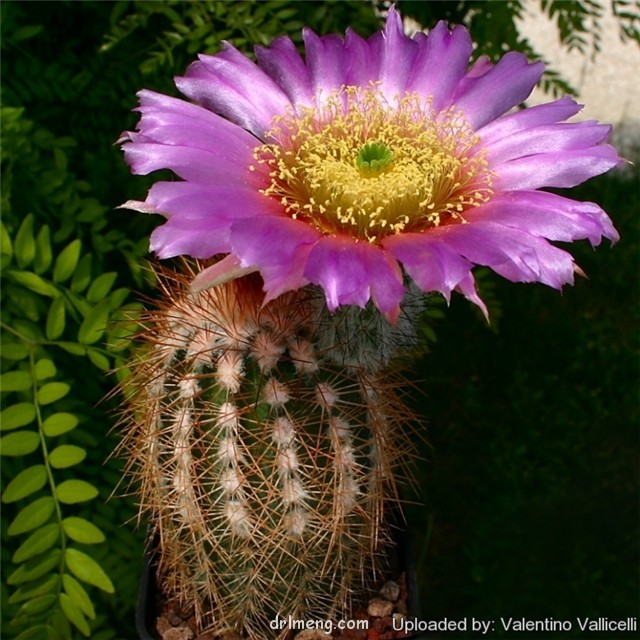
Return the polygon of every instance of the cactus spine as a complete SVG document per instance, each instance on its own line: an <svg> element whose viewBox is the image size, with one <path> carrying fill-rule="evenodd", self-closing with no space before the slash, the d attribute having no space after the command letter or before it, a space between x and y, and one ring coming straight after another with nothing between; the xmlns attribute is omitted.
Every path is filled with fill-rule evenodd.
<svg viewBox="0 0 640 640"><path fill-rule="evenodd" d="M201 628L217 633L245 631L252 640L275 637L268 621L281 617L325 619L348 613L352 601L367 591L368 583L384 563L384 550L391 536L384 515L385 504L397 497L395 477L411 449L403 428L408 416L397 394L397 380L379 374L383 359L372 358L370 366L346 353L340 344L329 344L339 333L310 289L284 295L263 306L260 278L249 276L194 295L165 286L168 301L163 309L150 314L145 339L148 345L135 362L129 388L128 430L123 442L129 461L129 471L137 481L142 511L147 512L159 543L159 576L165 592L195 606Z"/></svg>

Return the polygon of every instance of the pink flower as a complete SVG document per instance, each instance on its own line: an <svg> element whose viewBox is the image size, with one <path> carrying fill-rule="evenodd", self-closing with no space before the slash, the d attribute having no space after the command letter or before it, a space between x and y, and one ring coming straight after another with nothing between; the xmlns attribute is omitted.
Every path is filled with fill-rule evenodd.
<svg viewBox="0 0 640 640"><path fill-rule="evenodd" d="M570 254L548 242L587 239L596 246L603 236L613 241L619 237L606 213L595 204L580 202L539 190L545 187L572 187L619 164L618 153L607 142L611 128L593 121L565 123L582 108L569 97L523 110L512 110L527 98L543 73L543 66L511 51L494 65L483 57L469 67L472 44L467 29L439 24L427 35L404 36L400 15L391 7L384 29L365 40L349 30L344 38L304 31L304 60L287 37L276 39L269 48L256 47L257 65L229 44L215 56L201 55L175 83L193 103L144 90L139 93L141 117L137 132L126 133L123 150L134 174L170 169L182 180L155 183L144 202L127 202L125 207L164 216L168 220L151 234L151 248L161 259L183 254L198 258L225 257L201 274L194 286L203 287L251 271L260 271L268 300L311 283L321 286L331 311L342 305L366 305L370 299L392 321L405 292L405 274L424 291L438 291L448 299L455 289L486 311L475 289L472 267L484 264L511 281L541 282L556 288L572 282L577 268Z"/></svg>

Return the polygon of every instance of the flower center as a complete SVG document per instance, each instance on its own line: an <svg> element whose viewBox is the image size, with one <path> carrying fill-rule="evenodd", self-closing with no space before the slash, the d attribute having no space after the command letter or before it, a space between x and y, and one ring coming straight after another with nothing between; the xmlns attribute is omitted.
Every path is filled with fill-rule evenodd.
<svg viewBox="0 0 640 640"><path fill-rule="evenodd" d="M492 194L491 176L483 150L477 150L478 139L460 114L452 110L436 112L417 95L408 94L392 106L374 85L367 88L349 86L331 94L320 107L305 109L300 115L288 114L277 118L267 136L268 142L255 150L255 159L269 168L270 184L262 191L265 195L279 199L287 215L307 222L326 234L347 234L373 243L390 234L424 231L430 227L465 222L465 212L488 201Z"/></svg>

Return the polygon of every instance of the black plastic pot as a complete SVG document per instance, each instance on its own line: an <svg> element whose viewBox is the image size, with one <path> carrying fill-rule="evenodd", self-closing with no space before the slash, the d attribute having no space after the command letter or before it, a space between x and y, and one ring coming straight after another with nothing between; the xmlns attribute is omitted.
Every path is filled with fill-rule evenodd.
<svg viewBox="0 0 640 640"><path fill-rule="evenodd" d="M136 614L136 627L140 640L160 640L155 630L155 626L158 615L157 606L158 587L156 581L156 565L153 552L154 546L150 546L150 550L145 553L142 568ZM405 575L408 595L407 599L408 617L421 619L421 608L418 590L415 566L411 551L410 536L406 528L397 529L396 543L397 563L399 568ZM407 640L426 640L427 636L420 634L407 636Z"/></svg>

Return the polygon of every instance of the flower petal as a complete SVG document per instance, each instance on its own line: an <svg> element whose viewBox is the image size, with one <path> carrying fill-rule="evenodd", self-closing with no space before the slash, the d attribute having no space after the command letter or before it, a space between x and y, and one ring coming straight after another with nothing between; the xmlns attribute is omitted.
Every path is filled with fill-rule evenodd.
<svg viewBox="0 0 640 640"><path fill-rule="evenodd" d="M153 185L148 194L146 203L154 212L170 217L195 218L211 218L211 223L215 226L217 220L227 219L232 220L243 217L277 214L280 210L280 204L265 196L253 187L229 185L207 185L190 182L158 182Z"/></svg>
<svg viewBox="0 0 640 640"><path fill-rule="evenodd" d="M381 59L379 77L383 93L390 99L403 96L408 75L417 52L418 44L404 34L402 19L393 6L389 9L382 37Z"/></svg>
<svg viewBox="0 0 640 640"><path fill-rule="evenodd" d="M559 289L564 284L573 283L574 263L570 254L549 244L544 238L538 237L514 228L487 221L453 225L433 229L432 234L447 243L448 247L474 264L487 266L510 281L517 282L540 282Z"/></svg>
<svg viewBox="0 0 640 640"><path fill-rule="evenodd" d="M355 304L363 308L370 298L370 286L367 268L362 252L357 250L358 245L357 241L349 237L337 236L327 236L320 239L314 246L309 255L305 269L304 274L309 281L322 287L325 293L328 308L333 312L341 305Z"/></svg>
<svg viewBox="0 0 640 640"><path fill-rule="evenodd" d="M566 188L575 186L594 176L599 175L620 164L621 160L613 147L607 144L602 144L591 148L537 154L509 161L493 168L496 175L493 184L494 191L533 189L548 187Z"/></svg>
<svg viewBox="0 0 640 640"><path fill-rule="evenodd" d="M206 150L189 146L168 145L161 143L142 141L138 138L122 146L126 160L134 174L145 175L160 169L169 169L185 180L206 184L221 183L240 185L246 185L253 184L257 186L261 184L261 178L248 170L253 157L248 153L246 159L246 165L242 166L230 160L225 162L223 154L219 153L217 149Z"/></svg>
<svg viewBox="0 0 640 640"><path fill-rule="evenodd" d="M290 38L286 37L279 37L274 40L269 47L256 46L255 51L260 67L282 88L294 106L300 105L309 106L313 104L313 90L309 70Z"/></svg>
<svg viewBox="0 0 640 640"><path fill-rule="evenodd" d="M356 248L361 254L366 268L372 300L378 309L385 315L391 318L397 318L400 311L400 304L405 292L401 270L396 260L391 254L380 247L361 241Z"/></svg>
<svg viewBox="0 0 640 640"><path fill-rule="evenodd" d="M201 149L216 153L220 161L231 162L239 166L245 166L257 142L254 136L236 125L203 107L185 101L142 89L138 94L140 106L135 109L141 113L138 130L146 142L154 142L168 145L185 146Z"/></svg>
<svg viewBox="0 0 640 640"><path fill-rule="evenodd" d="M224 50L214 56L200 55L198 60L190 65L184 77L175 78L176 85L182 93L201 105L223 116L262 139L265 132L271 128L274 117L283 114L291 103L288 97L273 79L248 58L228 43L224 43Z"/></svg>
<svg viewBox="0 0 640 640"><path fill-rule="evenodd" d="M477 132L481 139L483 146L489 146L497 141L523 130L542 125L546 125L567 120L581 110L582 106L569 97L564 97L556 101L526 108L503 116L481 127Z"/></svg>
<svg viewBox="0 0 640 640"><path fill-rule="evenodd" d="M216 229L212 229L211 221L207 218L191 219L177 217L170 219L164 224L153 231L150 240L150 250L160 258L165 259L181 255L187 255L197 258L209 258L217 254L229 251L229 225L220 226Z"/></svg>
<svg viewBox="0 0 640 640"><path fill-rule="evenodd" d="M286 217L265 216L258 219L239 220L232 224L230 238L231 250L239 258L241 267L259 267L263 279L268 301L289 290L295 289L308 284L304 271L307 256L313 245L320 237L320 233L306 224Z"/></svg>
<svg viewBox="0 0 640 640"><path fill-rule="evenodd" d="M588 202L580 202L554 194L541 191L521 191L501 194L485 205L475 210L468 222L489 221L524 231L532 235L543 237L550 240L567 242L584 239L588 239L594 247L600 243L603 236L614 242L618 240L619 236L608 216L598 205Z"/></svg>
<svg viewBox="0 0 640 640"><path fill-rule="evenodd" d="M418 50L412 65L412 70L407 80L406 87L407 91L415 92L424 98L433 97L433 109L437 111L449 105L455 89L467 70L472 49L472 44L468 31L463 27L457 27L450 31L445 22L440 21L430 32L426 37L422 34L416 34L415 41L418 45Z"/></svg>
<svg viewBox="0 0 640 640"><path fill-rule="evenodd" d="M505 162L527 156L570 150L584 149L595 146L608 139L611 132L611 127L607 125L601 125L594 121L544 125L518 131L489 145L487 157L491 166L495 167Z"/></svg>
<svg viewBox="0 0 640 640"><path fill-rule="evenodd" d="M306 27L303 31L303 38L305 46L306 61L310 71L311 80L317 100L322 96L326 97L331 92L338 89L345 84L347 65L344 53L344 43L341 37L333 34L321 37Z"/></svg>
<svg viewBox="0 0 640 640"><path fill-rule="evenodd" d="M530 64L525 56L516 52L508 52L500 59L498 63L478 78L459 94L454 96L454 103L457 108L463 111L467 120L474 130L479 128L501 115L527 98L539 80L544 70L544 64L540 62Z"/></svg>
<svg viewBox="0 0 640 640"><path fill-rule="evenodd" d="M382 40L379 33L375 34L367 40L364 39L350 29L347 29L345 40L345 56L348 61L348 67L345 79L346 85L359 86L366 86L370 83L378 80L379 76L380 62L380 51L382 44Z"/></svg>
<svg viewBox="0 0 640 640"><path fill-rule="evenodd" d="M396 259L400 261L413 281L425 292L439 291L449 302L452 291L467 277L473 265L449 247L446 242L430 233L419 234L415 233L408 233L384 238L383 245Z"/></svg>

